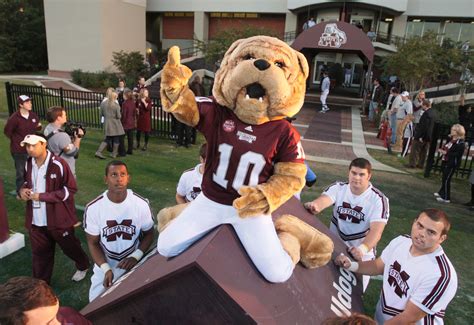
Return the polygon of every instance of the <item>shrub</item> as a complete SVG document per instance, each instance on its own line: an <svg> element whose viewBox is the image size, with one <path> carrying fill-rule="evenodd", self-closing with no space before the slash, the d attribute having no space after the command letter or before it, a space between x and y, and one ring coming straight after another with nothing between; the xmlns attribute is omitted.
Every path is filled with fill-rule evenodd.
<svg viewBox="0 0 474 325"><path fill-rule="evenodd" d="M103 71L95 72L85 72L79 69L80 70L74 70L71 74L73 82L85 88L101 89L105 89L109 87L115 87L118 82L118 78L115 74Z"/></svg>
<svg viewBox="0 0 474 325"><path fill-rule="evenodd" d="M433 104L432 108L436 113L436 122L446 125L452 125L458 123L458 108L456 104L452 103L442 102L434 104Z"/></svg>
<svg viewBox="0 0 474 325"><path fill-rule="evenodd" d="M121 74L136 81L139 75L146 73L146 68L144 56L140 52L136 51L128 52L120 51L118 52L113 52L113 57L112 62L117 69L121 72Z"/></svg>

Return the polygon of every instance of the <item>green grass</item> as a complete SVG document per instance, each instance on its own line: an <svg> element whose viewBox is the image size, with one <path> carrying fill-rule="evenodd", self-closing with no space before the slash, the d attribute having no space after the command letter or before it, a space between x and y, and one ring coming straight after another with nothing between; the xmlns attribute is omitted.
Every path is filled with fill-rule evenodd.
<svg viewBox="0 0 474 325"><path fill-rule="evenodd" d="M420 210L429 207L442 208L451 216L453 226L448 239L443 246L456 269L459 279L459 288L455 298L447 310L446 324L474 324L474 313L472 307L474 296L474 284L471 280L474 276L470 254L470 249L474 227L472 215L457 203L468 201L469 190L467 181L456 181L453 185L453 197L457 198L454 204L442 205L435 201L432 194L439 187L439 177L423 178L421 173L404 175L375 171L372 180L373 184L384 192L390 198L391 216L378 248L379 254L393 237L410 232L411 222ZM123 160L127 162L131 175L131 188L150 200L154 214L163 207L174 204L176 184L183 170L194 166L197 162L199 144L189 149L180 148L176 149L171 141L153 138L147 152L135 151L133 156L127 156ZM77 167L78 184L79 190L75 197L77 204L84 205L105 190L103 178L106 161L97 160L92 156L102 138L102 132L89 129L86 137L83 141ZM74 283L69 280L74 271L74 264L58 249L52 283L54 290L59 294L62 304L80 309L87 304L90 282L88 278L80 283ZM302 201L306 202L318 196L325 187L336 180L346 180L348 170L343 166L315 163L310 163L319 177L316 185L302 192ZM31 275L31 252L27 238L27 247L5 258L0 261L0 283L15 275ZM4 180L6 192L14 189L14 175L13 162L8 152L8 143L5 137L0 137L0 175ZM24 206L11 195L7 195L6 201L11 229L24 233ZM373 279L364 297L366 313L372 316L379 295L381 282ZM327 209L320 217L328 226L331 211ZM76 232L85 246L84 231L80 229ZM400 169L402 163L395 158L390 164ZM381 152L381 159L392 159L393 157L382 157L387 153ZM4 127L4 120L0 120L0 129ZM198 143L202 143L202 138L198 138Z"/></svg>

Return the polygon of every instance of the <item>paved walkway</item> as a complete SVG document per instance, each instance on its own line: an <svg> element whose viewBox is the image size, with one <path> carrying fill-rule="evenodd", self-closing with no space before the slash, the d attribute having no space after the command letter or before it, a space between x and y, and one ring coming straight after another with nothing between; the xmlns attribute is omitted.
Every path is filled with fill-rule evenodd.
<svg viewBox="0 0 474 325"><path fill-rule="evenodd" d="M26 80L31 81L38 86L43 86L49 88L62 88L67 90L71 90L90 91L90 90L84 88L71 82L69 79L50 77L46 75L0 75L0 79L13 80L11 79L18 80Z"/></svg>
<svg viewBox="0 0 474 325"><path fill-rule="evenodd" d="M328 104L331 109L328 113L319 113L321 104L316 100L318 96L307 96L307 99L294 124L302 136L302 143L305 150L307 160L311 161L349 166L351 160L358 157L365 158L370 161L374 170L378 170L397 173L407 173L384 164L376 160L368 153L367 148L385 150L381 140L377 139L375 132L364 132L359 107L361 105L354 105L354 99L349 99L344 106L344 98L340 97L332 101L328 101Z"/></svg>

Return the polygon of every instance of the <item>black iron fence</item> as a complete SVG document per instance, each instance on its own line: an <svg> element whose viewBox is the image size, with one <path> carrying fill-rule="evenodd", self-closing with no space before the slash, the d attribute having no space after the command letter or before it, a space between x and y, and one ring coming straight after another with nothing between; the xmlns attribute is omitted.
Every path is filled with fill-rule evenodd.
<svg viewBox="0 0 474 325"><path fill-rule="evenodd" d="M432 141L430 145L424 176L429 177L431 172L440 173L442 169L442 156L438 151L438 149L442 148L449 140L448 136L450 133L451 126L436 123L433 130ZM466 148L459 166L455 172L455 177L468 178L473 167L474 149L473 151L474 131L471 127L471 130L467 130L466 139Z"/></svg>
<svg viewBox="0 0 474 325"><path fill-rule="evenodd" d="M88 127L101 129L103 126L101 122L100 109L100 105L105 96L103 93L83 91L71 90L60 88L47 88L39 86L19 85L6 82L6 93L9 112L10 115L17 110L17 98L21 95L26 95L32 98L33 109L41 119L45 119L47 110L50 106L61 106L67 108L68 118L71 122L79 123ZM161 103L159 98L152 98L152 109L151 113L152 123L152 134L162 137L170 138L172 134L172 116L161 109Z"/></svg>

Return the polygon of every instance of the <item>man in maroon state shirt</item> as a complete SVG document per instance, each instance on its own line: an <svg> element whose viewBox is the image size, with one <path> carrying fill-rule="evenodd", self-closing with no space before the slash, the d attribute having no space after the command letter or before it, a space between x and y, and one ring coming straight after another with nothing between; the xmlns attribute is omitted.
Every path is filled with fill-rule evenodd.
<svg viewBox="0 0 474 325"><path fill-rule="evenodd" d="M41 130L41 124L37 115L32 110L32 105L31 98L25 95L18 96L18 110L10 116L4 128L4 133L10 140L10 149L12 157L14 161L16 172L16 191L18 192L23 183L24 171L25 164L28 156L25 148L19 145L27 134L33 134L37 131Z"/></svg>
<svg viewBox="0 0 474 325"><path fill-rule="evenodd" d="M77 222L74 200L74 194L77 190L76 181L66 161L47 150L47 142L45 138L35 135L27 135L20 144L26 147L29 157L25 166L25 172L24 183L19 192L20 198L26 202L26 213L25 226L29 232L32 254L33 276L50 283L53 271L55 250L56 243L60 246L63 252L74 261L77 269L72 278L73 281L81 281L85 277L90 264L88 257L82 248L79 240L74 233L74 226Z"/></svg>

